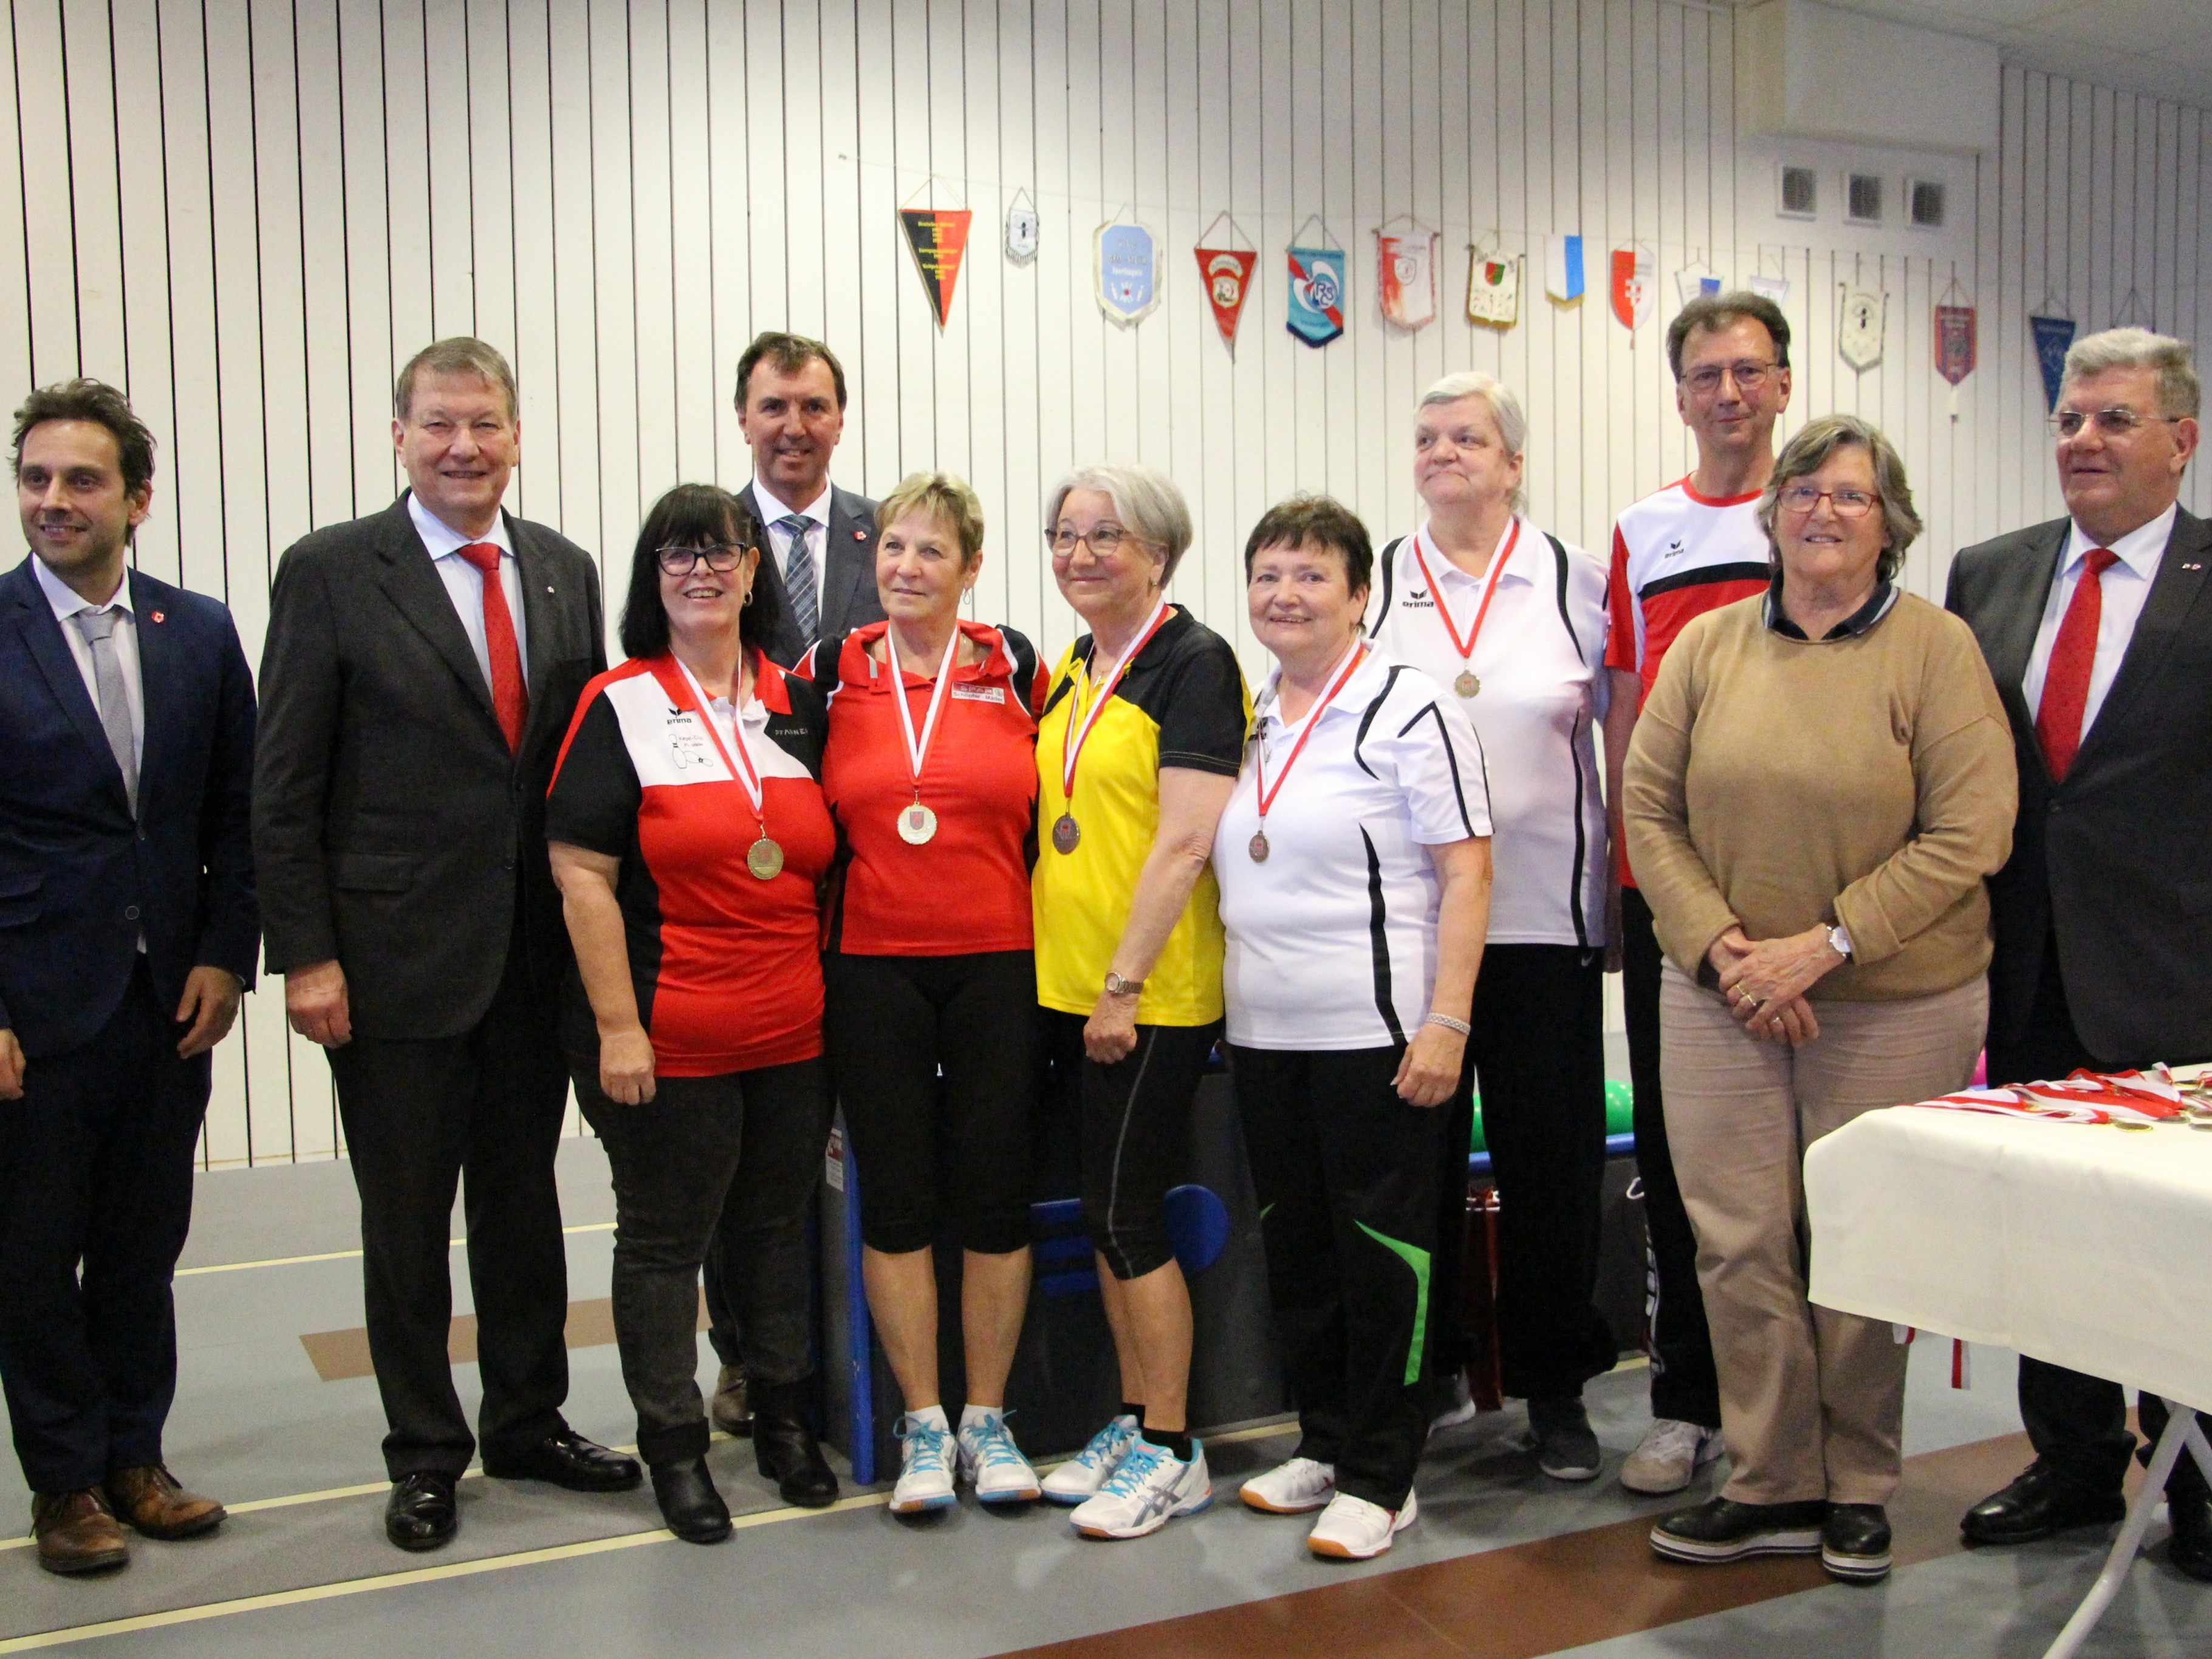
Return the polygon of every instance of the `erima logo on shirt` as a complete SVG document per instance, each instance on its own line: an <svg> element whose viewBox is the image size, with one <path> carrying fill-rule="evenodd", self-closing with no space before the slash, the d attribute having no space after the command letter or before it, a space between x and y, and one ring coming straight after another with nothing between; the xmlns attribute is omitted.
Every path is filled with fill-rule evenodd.
<svg viewBox="0 0 2212 1659"><path fill-rule="evenodd" d="M1669 541L1667 550L1669 556L1681 554L1685 550L1685 541L1680 538L1677 537Z"/></svg>
<svg viewBox="0 0 2212 1659"><path fill-rule="evenodd" d="M1433 599L1425 589L1408 589L1401 602L1406 608L1435 608Z"/></svg>

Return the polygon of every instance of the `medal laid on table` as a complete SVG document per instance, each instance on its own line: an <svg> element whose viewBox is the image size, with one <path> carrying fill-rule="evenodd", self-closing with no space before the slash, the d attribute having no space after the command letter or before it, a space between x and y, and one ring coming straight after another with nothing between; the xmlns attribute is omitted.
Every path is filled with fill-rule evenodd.
<svg viewBox="0 0 2212 1659"><path fill-rule="evenodd" d="M1073 799L1078 762L1091 730L1127 670L1165 621L1169 607L1164 595L1131 647L1113 666L1085 711L1079 708L1078 690L1091 684L1088 665L1078 665L1083 678L1079 688L1072 680L1067 723L1063 731L1062 779L1064 800L1067 804L1051 828L1051 841L1057 853L1071 855L1080 842L1080 828L1073 812ZM1093 635L1093 653L1097 647ZM1082 712L1079 730L1078 712Z"/></svg>
<svg viewBox="0 0 2212 1659"><path fill-rule="evenodd" d="M1326 709L1355 672L1366 653L1364 641L1356 641L1326 689L1305 718L1303 730L1284 763L1272 790L1265 779L1265 742L1263 738L1254 757L1256 797L1259 826L1248 843L1248 854L1254 862L1266 862L1272 850L1265 831L1267 815L1296 762ZM1276 695L1279 704L1279 681Z"/></svg>
<svg viewBox="0 0 2212 1659"><path fill-rule="evenodd" d="M751 762L738 726L742 720L741 706L733 699L732 712L737 757L734 762L708 709L703 690L686 664L677 659L677 665L682 672L691 712L707 732L732 779L744 789L757 822L757 839L749 846L744 860L749 872L759 881L770 881L783 871L785 860L782 848L768 833L765 824L763 786ZM736 690L742 694L744 671L741 660Z"/></svg>
<svg viewBox="0 0 2212 1659"><path fill-rule="evenodd" d="M913 801L897 814L897 834L909 845L921 846L933 839L938 829L938 815L921 800L920 785L926 760L947 695L962 635L956 618L950 641L941 659L924 725L917 739L907 698L903 671L899 661L894 627L885 628L884 645L893 682L892 690L908 758L913 792Z"/></svg>
<svg viewBox="0 0 2212 1659"><path fill-rule="evenodd" d="M1471 658L1500 574L1517 544L1522 522L1516 514L1503 549L1494 553L1486 574L1472 626L1463 641L1454 621L1443 589L1435 580L1424 552L1422 532L1417 532L1412 540L1415 556L1441 621L1463 665L1451 684L1455 694L1466 700L1479 696L1482 684L1471 667Z"/></svg>

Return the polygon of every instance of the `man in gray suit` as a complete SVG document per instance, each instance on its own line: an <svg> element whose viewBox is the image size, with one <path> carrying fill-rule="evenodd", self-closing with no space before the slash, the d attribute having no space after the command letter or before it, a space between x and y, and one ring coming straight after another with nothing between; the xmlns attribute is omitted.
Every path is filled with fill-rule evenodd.
<svg viewBox="0 0 2212 1659"><path fill-rule="evenodd" d="M2212 858L2203 829L2212 809L2212 526L2178 506L2181 482L2198 442L2199 384L2185 343L2139 329L2117 329L2080 340L2069 354L2053 425L2059 479L2069 515L1961 551L1952 567L1947 605L1974 629L2010 716L2019 762L2020 803L2010 861L1990 882L1995 939L1987 1053L1992 1083L2063 1078L2077 1066L2108 1070L2212 1059ZM2018 1544L2122 1516L2122 1478L2135 1445L2120 1386L2026 1356L2020 1362L2019 1404L2037 1459L2018 1479L1966 1512L1961 1528L1973 1544ZM2189 1577L2212 1581L2212 1491L2185 1453L2168 1485L2172 1563ZM2155 1437L2168 1418L2164 1401L2141 1397L2141 1425Z"/></svg>
<svg viewBox="0 0 2212 1659"><path fill-rule="evenodd" d="M606 663L598 576L591 556L550 529L505 514L501 503L520 453L514 378L502 356L480 341L457 337L418 352L398 377L392 434L411 488L384 512L312 533L286 552L276 571L264 661L252 819L269 970L283 975L292 1027L328 1049L361 1202L368 1344L388 1421L386 1535L405 1550L436 1548L458 1530L453 1487L477 1449L450 1376L449 1215L462 1173L483 1390L479 1417L485 1473L596 1491L635 1486L639 1466L574 1434L561 1414L568 1388L565 1258L553 1164L568 1087L553 1020L569 945L544 837L544 800L553 762L583 685Z"/></svg>

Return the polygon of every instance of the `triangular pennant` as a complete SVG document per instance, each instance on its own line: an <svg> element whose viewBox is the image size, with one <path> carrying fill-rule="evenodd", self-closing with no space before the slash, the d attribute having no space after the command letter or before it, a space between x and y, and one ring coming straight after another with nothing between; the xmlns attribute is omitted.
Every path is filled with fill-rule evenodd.
<svg viewBox="0 0 2212 1659"><path fill-rule="evenodd" d="M941 330L946 322L972 220L972 211L965 209L901 209L898 213L917 268Z"/></svg>
<svg viewBox="0 0 2212 1659"><path fill-rule="evenodd" d="M1224 342L1233 343L1243 307L1250 291L1250 280L1256 261L1257 251L1201 246L1194 250L1212 313Z"/></svg>
<svg viewBox="0 0 2212 1659"><path fill-rule="evenodd" d="M2063 382L2065 361L2076 333L2077 325L2073 318L2040 314L2029 316L2033 343L2046 398L2047 410L2055 410Z"/></svg>

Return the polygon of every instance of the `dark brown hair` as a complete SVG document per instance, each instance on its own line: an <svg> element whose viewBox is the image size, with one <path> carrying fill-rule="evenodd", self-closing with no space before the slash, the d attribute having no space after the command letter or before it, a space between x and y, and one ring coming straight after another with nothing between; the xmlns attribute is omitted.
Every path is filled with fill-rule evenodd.
<svg viewBox="0 0 2212 1659"><path fill-rule="evenodd" d="M766 544L757 519L743 500L712 484L690 483L675 486L657 501L648 513L638 536L619 630L619 641L625 656L635 659L665 656L670 650L669 620L660 593L659 554L660 547L725 544L758 550ZM764 653L781 628L785 614L780 587L758 571L738 618L742 644Z"/></svg>
<svg viewBox="0 0 2212 1659"><path fill-rule="evenodd" d="M1256 554L1268 548L1313 545L1332 549L1341 556L1349 589L1355 592L1371 586L1374 553L1368 529L1356 514L1328 495L1300 494L1272 507L1255 525L1248 539L1243 558L1248 583Z"/></svg>
<svg viewBox="0 0 2212 1659"><path fill-rule="evenodd" d="M749 383L754 369L765 359L780 373L787 375L799 374L810 362L821 361L830 368L839 410L848 406L847 380L841 362L827 345L818 340L789 332L769 331L757 336L738 362L733 403L739 413L746 408Z"/></svg>
<svg viewBox="0 0 2212 1659"><path fill-rule="evenodd" d="M1713 295L1700 295L1686 302L1668 327L1665 349L1674 377L1679 383L1682 375L1682 356L1688 336L1697 330L1721 331L1746 318L1760 323L1771 337L1778 368L1789 368L1791 330L1785 316L1772 301L1749 290L1741 289Z"/></svg>
<svg viewBox="0 0 2212 1659"><path fill-rule="evenodd" d="M150 483L155 473L155 441L149 430L132 410L125 395L114 387L94 379L82 378L35 389L15 412L11 465L20 476L22 444L32 428L46 422L69 420L94 422L106 428L115 438L125 493L135 497Z"/></svg>

